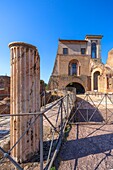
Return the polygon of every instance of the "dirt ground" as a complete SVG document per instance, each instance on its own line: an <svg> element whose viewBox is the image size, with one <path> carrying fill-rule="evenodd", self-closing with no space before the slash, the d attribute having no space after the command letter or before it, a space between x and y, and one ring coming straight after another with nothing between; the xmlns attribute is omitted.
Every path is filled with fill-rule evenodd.
<svg viewBox="0 0 113 170"><path fill-rule="evenodd" d="M109 170L113 169L113 117L113 113L112 115L113 109L113 96L110 96L110 98L107 98L107 104L106 103L106 99L102 96L90 96L84 100L84 96L79 96L77 99L77 104L76 102L77 108L78 106L80 110L75 113L77 114L77 112L78 112L77 121L79 116L79 118L78 124L76 124L72 125L72 127L66 142L64 142L59 154L55 163L56 169L61 170ZM90 125L92 124L88 125L85 121L90 120L91 115L93 115L91 121L96 124ZM106 115L109 124L104 124L106 121ZM81 103L82 98L83 99L83 103L81 105ZM98 107L97 111L95 111L96 106L97 107ZM85 123L87 124L83 125L84 121ZM79 124L81 122L83 124ZM106 108L107 105L107 109Z"/></svg>
<svg viewBox="0 0 113 170"><path fill-rule="evenodd" d="M67 140L62 147L57 159L57 169L62 170L109 170L113 169L113 125L73 125L68 138ZM59 164L60 162L60 166Z"/></svg>

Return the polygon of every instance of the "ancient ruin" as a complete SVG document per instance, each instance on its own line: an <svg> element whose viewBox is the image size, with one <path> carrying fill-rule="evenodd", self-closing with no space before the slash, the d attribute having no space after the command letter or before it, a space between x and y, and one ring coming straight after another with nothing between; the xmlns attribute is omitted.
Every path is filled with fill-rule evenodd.
<svg viewBox="0 0 113 170"><path fill-rule="evenodd" d="M10 114L12 114L34 113L38 112L40 109L40 60L38 52L36 47L32 45L21 42L13 42L9 44L11 60L11 76L10 97ZM16 161L22 162L28 159L35 153L39 150L39 126L38 119L31 127L24 136L18 143L14 148L11 153L11 154ZM15 116L11 117L10 126L10 139L11 147L17 142L20 137L36 118L36 115L29 115L25 116Z"/></svg>
<svg viewBox="0 0 113 170"><path fill-rule="evenodd" d="M0 100L2 100L6 97L9 97L10 95L10 77L6 75L4 76L0 76Z"/></svg>
<svg viewBox="0 0 113 170"><path fill-rule="evenodd" d="M0 104L4 114L2 119L2 123L5 120L4 126L4 128L2 124L2 130L5 130L5 135L4 136L9 134L9 119L10 119L10 150L9 147L9 135L7 141L4 146L1 145L2 157L4 153L8 151L8 156L10 156L17 162L21 163L25 161L29 162L32 158L38 151L38 157L40 156L40 166L43 170L43 139L48 142L52 136L49 134L52 133L51 127L56 130L56 120L59 121L58 127L62 126L63 121L67 121L67 116L65 120L63 117L63 113L67 115L72 113L72 109L75 103L75 95L77 91L78 94L87 92L86 95L80 95L86 103L80 107L81 99L77 97L76 100L76 108L75 115L74 120L78 123L84 122L87 123L94 122L99 123L112 123L113 118L111 118L112 114L112 100L113 84L113 48L108 54L108 58L106 64L102 64L101 51L101 43L102 35L86 35L85 40L65 40L59 39L58 49L52 74L50 78L48 86L51 92L45 93L46 88L45 87L44 80L40 81L40 59L39 54L36 47L32 45L22 42L13 42L9 44L11 60L11 79L7 76L0 76L0 93L7 94L7 97L9 97L9 89L10 91L10 100L6 97ZM69 94L65 92L68 96L66 96L65 100L60 99L60 104L56 103L58 107L58 115L61 113L58 120L56 110L51 111L51 105L48 112L46 103L50 103L46 101L54 102L52 97L50 101L50 96L55 95L55 101L56 99L56 93L60 92L60 97L63 96L62 93L67 86L69 90L71 86L76 88L76 92L74 90L74 98L71 91ZM47 116L43 115L45 120L46 119L42 125L44 125L39 127L39 117L35 114L40 112L40 104L46 108L43 113L47 112ZM89 101L88 96L91 93L94 97L96 104L94 103L93 98L90 97L91 101ZM98 115L96 115L99 101L99 108L102 102L102 107L101 107ZM59 132L63 133L62 128L58 128ZM4 111L4 106L8 108L8 110ZM39 139L40 141L40 155L39 153ZM10 116L10 118L4 119L5 116ZM42 109L40 115L40 121L42 116ZM9 111L10 106L10 115L6 115ZM69 110L69 106L71 104L72 108ZM80 115L82 115L83 120L80 119ZM40 134L40 138L39 135L39 129L41 129ZM97 120L99 115L101 119ZM78 113L79 110L81 114L77 115ZM91 102L89 106L87 102ZM55 120L54 113L57 119ZM47 160L47 165L48 163L49 157ZM50 152L51 148L47 151ZM101 93L96 93L97 92L103 92ZM87 97L85 100L84 96ZM4 154L5 158L7 155ZM93 90L95 93L92 93ZM39 96L42 95L42 98ZM104 102L105 108L103 105ZM83 111L86 109L86 112ZM69 102L69 98L71 99ZM47 96L49 99L48 101Z"/></svg>
<svg viewBox="0 0 113 170"><path fill-rule="evenodd" d="M113 50L111 50L108 54L108 59L106 64L102 64L101 51L101 40L103 36L101 35L86 35L85 40L69 40L59 39L58 49L52 74L49 81L49 89L64 89L67 87L75 87L77 91L77 93L83 93L87 91L92 91L105 92L103 93L109 92L113 92L113 63L112 65L113 57Z"/></svg>

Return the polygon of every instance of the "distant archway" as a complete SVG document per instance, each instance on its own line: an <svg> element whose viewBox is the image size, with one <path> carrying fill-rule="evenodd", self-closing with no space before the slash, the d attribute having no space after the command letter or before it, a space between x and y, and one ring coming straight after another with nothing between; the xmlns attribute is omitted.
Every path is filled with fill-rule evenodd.
<svg viewBox="0 0 113 170"><path fill-rule="evenodd" d="M101 74L99 73L101 72L97 71L95 72L94 73L94 77L93 75L94 79L93 81L94 85L94 90L98 90L98 76Z"/></svg>
<svg viewBox="0 0 113 170"><path fill-rule="evenodd" d="M72 87L76 88L76 93L79 94L84 94L85 93L85 89L84 88L80 83L73 82L71 83L66 86L68 88L72 88L70 87L74 88Z"/></svg>

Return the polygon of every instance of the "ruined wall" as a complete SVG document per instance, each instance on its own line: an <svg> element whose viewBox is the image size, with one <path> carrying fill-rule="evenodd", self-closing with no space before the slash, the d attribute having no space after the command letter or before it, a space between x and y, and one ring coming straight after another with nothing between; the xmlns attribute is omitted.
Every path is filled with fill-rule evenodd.
<svg viewBox="0 0 113 170"><path fill-rule="evenodd" d="M4 99L5 97L9 97L10 95L10 77L8 76L0 76L0 100Z"/></svg>
<svg viewBox="0 0 113 170"><path fill-rule="evenodd" d="M103 75L100 75L98 78L98 91L104 93L108 92L107 91L107 77Z"/></svg>
<svg viewBox="0 0 113 170"><path fill-rule="evenodd" d="M48 88L52 90L56 89L63 90L61 89L65 89L66 86L73 82L74 82L78 83L82 85L86 91L89 90L87 91L91 90L91 88L90 84L87 83L90 82L90 75L89 77L87 76L78 76L80 77L76 76L67 76L63 75L61 76L52 76L50 77L50 81L48 85Z"/></svg>
<svg viewBox="0 0 113 170"><path fill-rule="evenodd" d="M111 49L108 53L108 55L107 64L113 68L113 49Z"/></svg>
<svg viewBox="0 0 113 170"><path fill-rule="evenodd" d="M54 76L52 75L49 80L48 87L48 89L52 90L55 89L59 89L59 76Z"/></svg>

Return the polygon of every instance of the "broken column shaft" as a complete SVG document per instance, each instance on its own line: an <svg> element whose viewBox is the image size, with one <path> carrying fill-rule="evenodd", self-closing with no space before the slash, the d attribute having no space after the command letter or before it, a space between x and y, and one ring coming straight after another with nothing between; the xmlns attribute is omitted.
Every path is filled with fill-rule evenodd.
<svg viewBox="0 0 113 170"><path fill-rule="evenodd" d="M38 52L35 46L21 42L13 42L9 44L11 60L11 75L10 96L10 114L37 113L40 109L40 60ZM33 154L39 150L39 119L36 120L36 121L27 132L14 148L11 153L12 156L18 161L22 162L30 158ZM10 146L12 147L31 124L35 119L38 115L28 115L26 116L17 116L11 117L10 126Z"/></svg>

